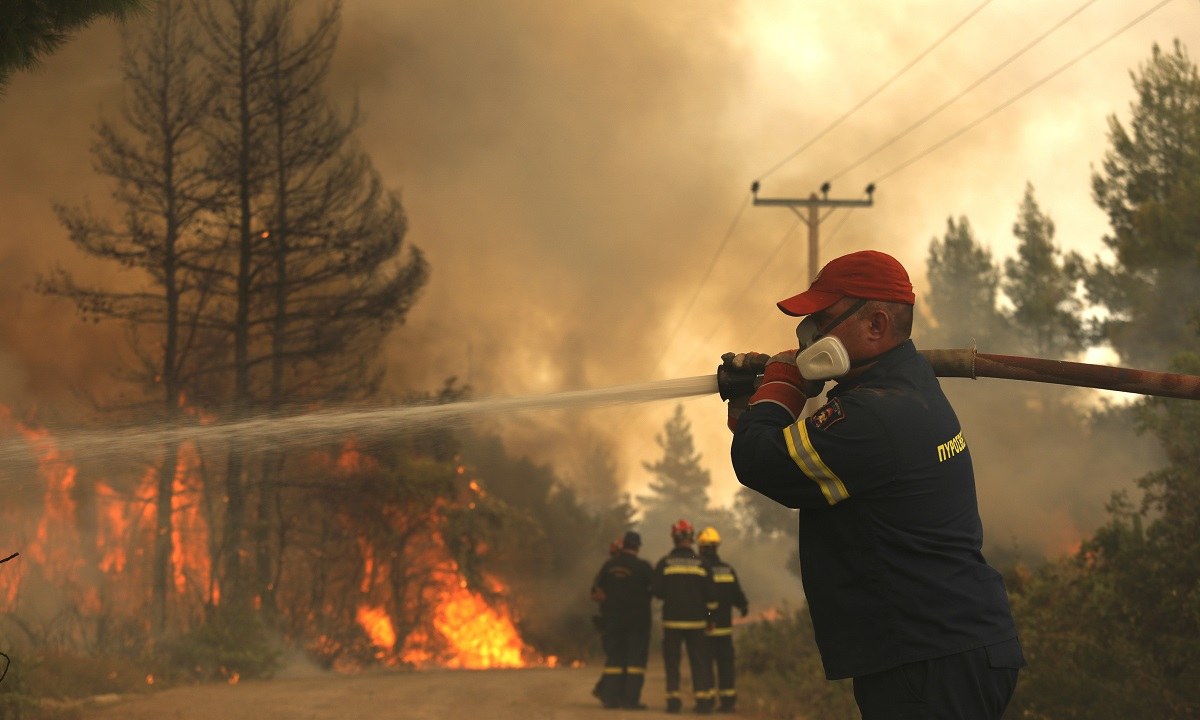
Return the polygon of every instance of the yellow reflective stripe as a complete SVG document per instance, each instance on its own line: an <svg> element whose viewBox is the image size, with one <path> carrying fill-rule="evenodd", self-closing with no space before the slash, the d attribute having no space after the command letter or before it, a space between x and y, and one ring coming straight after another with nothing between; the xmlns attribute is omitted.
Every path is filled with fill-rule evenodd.
<svg viewBox="0 0 1200 720"><path fill-rule="evenodd" d="M812 446L804 420L784 428L784 432L789 454L805 475L815 481L829 504L834 505L848 498L849 494L843 483L823 461Z"/></svg>
<svg viewBox="0 0 1200 720"><path fill-rule="evenodd" d="M628 674L645 674L645 667L631 667L633 666L627 668Z"/></svg>
<svg viewBox="0 0 1200 720"><path fill-rule="evenodd" d="M707 625L706 621L667 621L663 620L662 627L670 629L704 629Z"/></svg>
<svg viewBox="0 0 1200 720"><path fill-rule="evenodd" d="M737 693L735 689L721 689L718 694L723 697L735 697Z"/></svg>
<svg viewBox="0 0 1200 720"><path fill-rule="evenodd" d="M732 574L714 574L713 578L714 582L723 583L731 583L735 581L735 576Z"/></svg>
<svg viewBox="0 0 1200 720"><path fill-rule="evenodd" d="M710 610L716 610L719 606L719 602L715 601L706 603L706 607Z"/></svg>
<svg viewBox="0 0 1200 720"><path fill-rule="evenodd" d="M623 674L624 670L620 667L605 667L602 674L609 675L618 675Z"/></svg>
<svg viewBox="0 0 1200 720"><path fill-rule="evenodd" d="M701 566L679 565L669 565L664 568L663 575L690 574L704 576L708 574L706 570Z"/></svg>
<svg viewBox="0 0 1200 720"><path fill-rule="evenodd" d="M699 690L694 692L694 697L697 699L711 699L716 697L716 690Z"/></svg>
<svg viewBox="0 0 1200 720"><path fill-rule="evenodd" d="M681 693L677 690L673 691L667 691L665 696L669 699L677 699L681 697Z"/></svg>
<svg viewBox="0 0 1200 720"><path fill-rule="evenodd" d="M728 636L732 635L732 626L727 628L716 628L706 631L706 635L711 637L722 636Z"/></svg>

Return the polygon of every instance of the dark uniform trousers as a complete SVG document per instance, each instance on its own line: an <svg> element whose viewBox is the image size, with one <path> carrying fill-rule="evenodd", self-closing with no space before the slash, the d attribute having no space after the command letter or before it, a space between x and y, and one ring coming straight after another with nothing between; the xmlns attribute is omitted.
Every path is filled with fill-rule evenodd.
<svg viewBox="0 0 1200 720"><path fill-rule="evenodd" d="M1015 639L945 657L910 663L878 673L853 679L853 689L863 720L1000 720L1014 691L1019 670L1025 663L1019 643Z"/></svg>
<svg viewBox="0 0 1200 720"><path fill-rule="evenodd" d="M716 628L708 632L707 637L709 653L716 666L716 679L717 697L722 708L732 709L736 701L735 676L735 653L731 627L729 628Z"/></svg>
<svg viewBox="0 0 1200 720"><path fill-rule="evenodd" d="M602 639L606 658L605 665L597 691L599 698L604 706L630 708L638 705L644 683L649 644L649 627L606 627Z"/></svg>
<svg viewBox="0 0 1200 720"><path fill-rule="evenodd" d="M681 700L680 688L681 680L680 665L682 657L682 646L686 645L695 701L700 707L713 704L716 694L713 688L712 663L703 624L698 628L677 628L667 627L668 621L664 621L662 649L666 675L666 697L669 704L673 700Z"/></svg>

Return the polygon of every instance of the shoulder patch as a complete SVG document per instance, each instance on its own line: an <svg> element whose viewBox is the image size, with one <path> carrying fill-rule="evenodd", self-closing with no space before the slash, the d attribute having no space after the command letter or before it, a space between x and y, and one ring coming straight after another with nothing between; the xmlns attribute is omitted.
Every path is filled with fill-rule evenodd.
<svg viewBox="0 0 1200 720"><path fill-rule="evenodd" d="M810 420L814 428L820 430L826 430L833 425L842 420L846 417L843 409L840 403L839 399L835 398L826 403L825 405L815 411Z"/></svg>

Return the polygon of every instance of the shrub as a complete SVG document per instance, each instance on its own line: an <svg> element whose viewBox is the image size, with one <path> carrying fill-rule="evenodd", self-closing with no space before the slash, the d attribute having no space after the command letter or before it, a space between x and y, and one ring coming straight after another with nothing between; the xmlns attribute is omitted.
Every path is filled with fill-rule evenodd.
<svg viewBox="0 0 1200 720"><path fill-rule="evenodd" d="M850 681L827 681L815 643L810 619L806 610L789 611L785 609L777 618L740 626L736 634L740 705L755 709L769 717L786 719L857 720L859 714L853 698Z"/></svg>
<svg viewBox="0 0 1200 720"><path fill-rule="evenodd" d="M162 643L161 653L169 665L168 671L196 680L248 679L269 677L281 667L281 652L270 640L265 626L259 614L253 610L217 607L203 625L176 640Z"/></svg>

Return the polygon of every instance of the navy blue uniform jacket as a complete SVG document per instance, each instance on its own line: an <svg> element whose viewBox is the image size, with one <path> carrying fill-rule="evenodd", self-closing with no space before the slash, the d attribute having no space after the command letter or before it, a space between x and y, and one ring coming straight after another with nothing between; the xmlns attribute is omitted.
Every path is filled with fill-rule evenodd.
<svg viewBox="0 0 1200 720"><path fill-rule="evenodd" d="M647 561L630 553L622 551L604 563L593 582L593 587L601 589L606 597L601 604L601 610L608 628L619 630L649 630L651 623L651 589L653 570Z"/></svg>
<svg viewBox="0 0 1200 720"><path fill-rule="evenodd" d="M781 406L770 402L753 405L738 418L732 446L732 464L741 483L789 507L798 508L802 577L817 643L828 679L864 676L911 662L950 655L1017 637L1001 574L985 562L971 457L958 420L927 361L908 340L879 359L864 375L831 389L828 402L809 417L796 423Z"/></svg>

